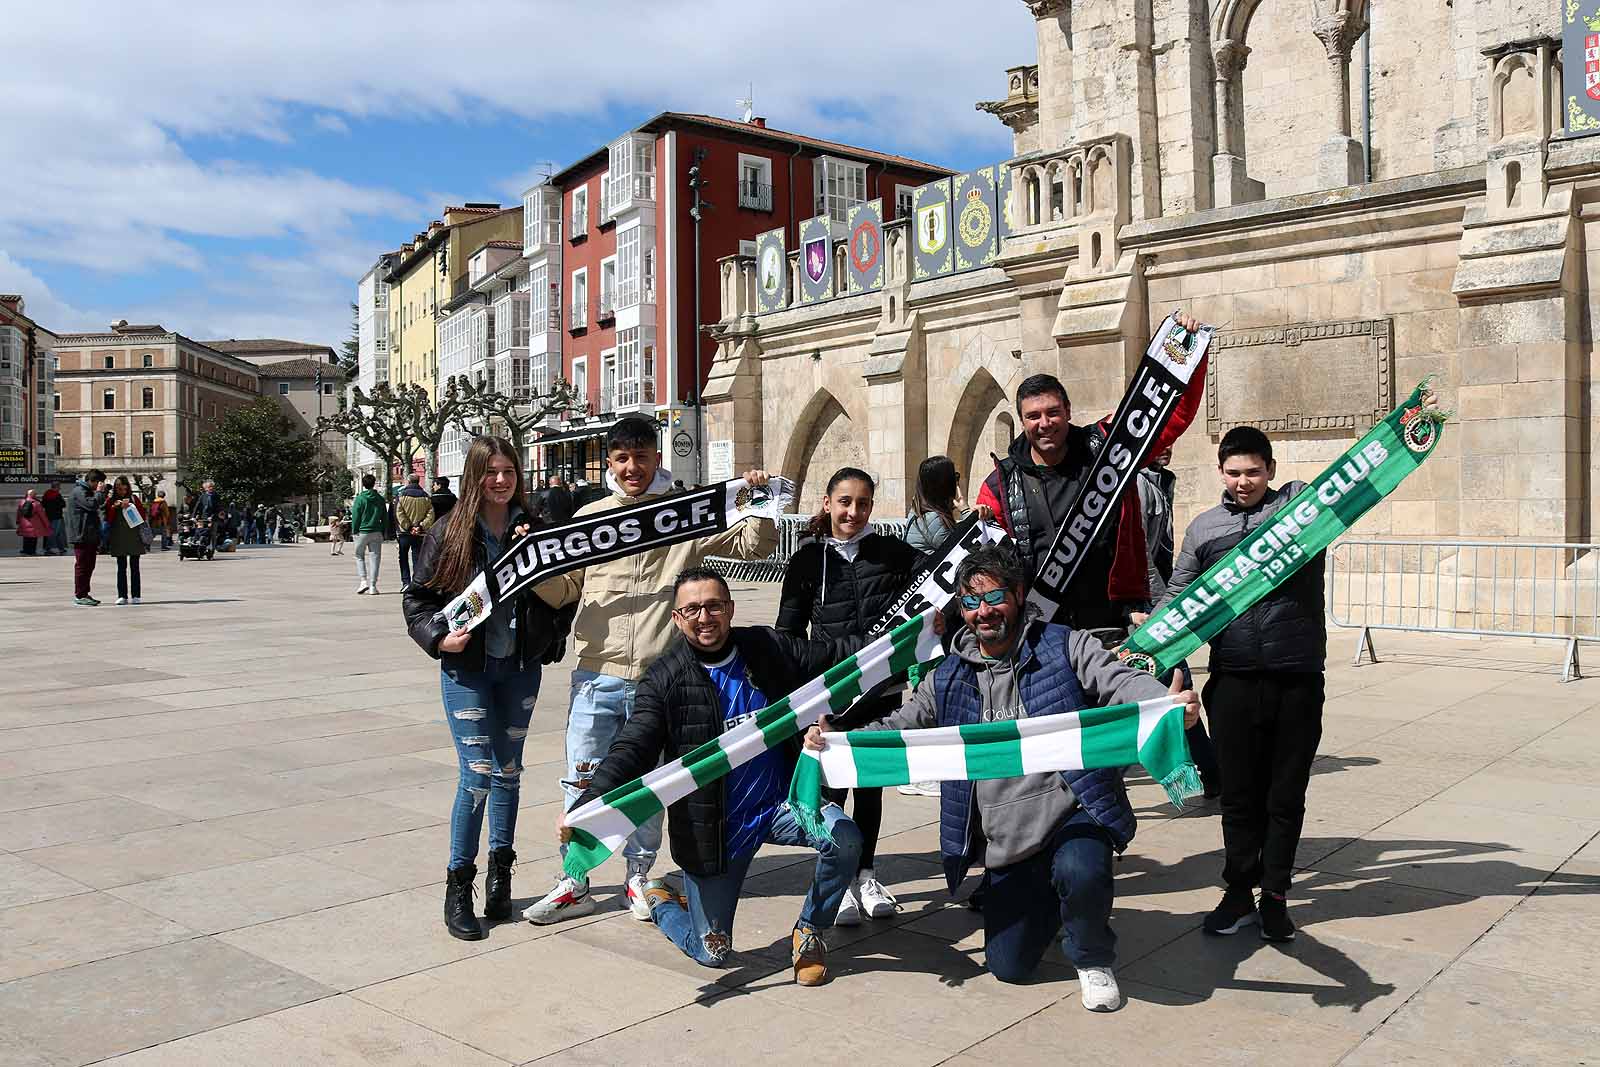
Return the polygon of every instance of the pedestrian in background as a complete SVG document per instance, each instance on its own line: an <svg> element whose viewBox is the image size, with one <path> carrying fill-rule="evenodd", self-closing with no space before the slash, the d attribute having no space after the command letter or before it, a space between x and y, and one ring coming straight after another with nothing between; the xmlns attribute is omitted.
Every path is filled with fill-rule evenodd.
<svg viewBox="0 0 1600 1067"><path fill-rule="evenodd" d="M92 575L96 565L101 536L105 495L105 474L98 470L91 470L78 478L73 487L65 516L67 524L67 536L72 545L75 558L74 571L74 603L79 606L98 606L100 602L90 595Z"/></svg>
<svg viewBox="0 0 1600 1067"><path fill-rule="evenodd" d="M447 517L457 502L457 497L450 489L450 482L448 476L437 476L431 484L430 501L433 507L435 522L443 522Z"/></svg>
<svg viewBox="0 0 1600 1067"><path fill-rule="evenodd" d="M148 548L147 538L151 532L144 503L133 493L129 480L124 476L118 476L104 510L109 527L108 552L117 559L117 605L141 604L141 585L140 558ZM128 513L129 508L134 509L134 516Z"/></svg>
<svg viewBox="0 0 1600 1067"><path fill-rule="evenodd" d="M330 555L342 555L345 538L344 522L342 516L335 514L328 518L329 538L331 546Z"/></svg>
<svg viewBox="0 0 1600 1067"><path fill-rule="evenodd" d="M354 548L359 583L356 593L378 595L378 580L387 514L387 509L382 496L375 489L376 477L370 473L362 477L363 490L355 497L351 507Z"/></svg>
<svg viewBox="0 0 1600 1067"><path fill-rule="evenodd" d="M429 528L434 524L435 516L429 495L422 490L419 476L414 473L407 476L407 484L401 491L396 502L398 556L402 582L402 592L410 586L411 578L412 560Z"/></svg>
<svg viewBox="0 0 1600 1067"><path fill-rule="evenodd" d="M173 516L171 508L166 499L165 490L158 490L150 509L150 522L155 533L159 535L163 551L169 550L172 545L172 528Z"/></svg>
<svg viewBox="0 0 1600 1067"><path fill-rule="evenodd" d="M560 475L553 475L547 481L547 487L542 495L544 519L550 524L561 525L571 520L578 505L572 491L568 489Z"/></svg>
<svg viewBox="0 0 1600 1067"><path fill-rule="evenodd" d="M59 490L56 484L52 483L47 489L42 498L42 505L51 524L51 534L44 547L45 554L64 555L68 552L65 520L66 500Z"/></svg>
<svg viewBox="0 0 1600 1067"><path fill-rule="evenodd" d="M35 495L35 490L30 488L23 499L18 503L16 515L16 528L22 540L21 556L38 556L38 544L41 539L48 539L51 534L51 525L42 503Z"/></svg>

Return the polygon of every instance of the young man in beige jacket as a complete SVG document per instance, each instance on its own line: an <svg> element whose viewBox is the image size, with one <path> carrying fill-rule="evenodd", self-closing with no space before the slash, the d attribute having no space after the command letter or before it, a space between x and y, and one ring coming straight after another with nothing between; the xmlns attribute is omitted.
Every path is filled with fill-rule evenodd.
<svg viewBox="0 0 1600 1067"><path fill-rule="evenodd" d="M578 660L572 675L566 746L567 772L561 783L569 811L588 787L593 774L634 707L636 687L648 666L666 649L677 632L671 621L674 578L681 572L701 565L707 555L752 560L770 555L777 546L776 524L768 519L752 517L722 533L694 541L650 549L554 578L538 587L539 596L553 607L579 601L573 632ZM673 492L671 473L662 467L656 425L641 416L625 416L609 431L605 443L609 495L580 508L575 518L660 498ZM643 922L651 919L643 891L661 844L662 819L659 814L630 835L622 850L627 864L626 891L633 916ZM595 906L588 883L561 877L552 890L522 913L531 922L543 925L591 913ZM742 476L753 485L765 485L771 479L767 472L753 469Z"/></svg>

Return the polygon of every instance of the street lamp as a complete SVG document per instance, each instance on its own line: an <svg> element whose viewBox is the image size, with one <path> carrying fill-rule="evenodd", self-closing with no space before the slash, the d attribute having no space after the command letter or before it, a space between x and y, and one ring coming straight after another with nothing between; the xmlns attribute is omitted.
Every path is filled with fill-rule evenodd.
<svg viewBox="0 0 1600 1067"><path fill-rule="evenodd" d="M692 396L696 412L696 483L705 482L704 460L705 455L702 354L701 293L701 224L704 212L714 207L702 198L701 190L711 184L701 175L701 165L708 153L706 147L698 146L692 151L692 161L689 170L689 184L692 194L690 214L694 229L693 252L694 358L695 376Z"/></svg>

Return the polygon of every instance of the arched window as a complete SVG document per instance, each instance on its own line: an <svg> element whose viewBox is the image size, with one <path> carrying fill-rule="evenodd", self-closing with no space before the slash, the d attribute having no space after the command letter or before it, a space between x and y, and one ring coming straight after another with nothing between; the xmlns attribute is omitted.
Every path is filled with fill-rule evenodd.
<svg viewBox="0 0 1600 1067"><path fill-rule="evenodd" d="M153 387L146 386L142 388L141 396L143 409L154 409L154 392Z"/></svg>
<svg viewBox="0 0 1600 1067"><path fill-rule="evenodd" d="M145 430L141 436L141 455L146 457L155 456L155 435L153 431Z"/></svg>

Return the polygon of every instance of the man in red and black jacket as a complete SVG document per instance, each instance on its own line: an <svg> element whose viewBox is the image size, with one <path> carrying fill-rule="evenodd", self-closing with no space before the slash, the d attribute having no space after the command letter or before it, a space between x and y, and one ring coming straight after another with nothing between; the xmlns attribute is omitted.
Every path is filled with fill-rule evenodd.
<svg viewBox="0 0 1600 1067"><path fill-rule="evenodd" d="M983 484L976 503L992 508L998 521L1010 532L1029 574L1036 575L1106 439L1106 419L1090 427L1071 424L1071 403L1065 388L1053 374L1036 374L1025 379L1017 390L1016 407L1024 432L1013 441L1005 457L995 457L996 467ZM1118 513L1086 551L1069 598L1052 621L1081 629L1126 629L1129 611L1150 599L1147 554L1137 488L1131 485L1121 500ZM1149 453L1153 457L1172 447L1196 413L1204 388L1204 373L1197 373Z"/></svg>

